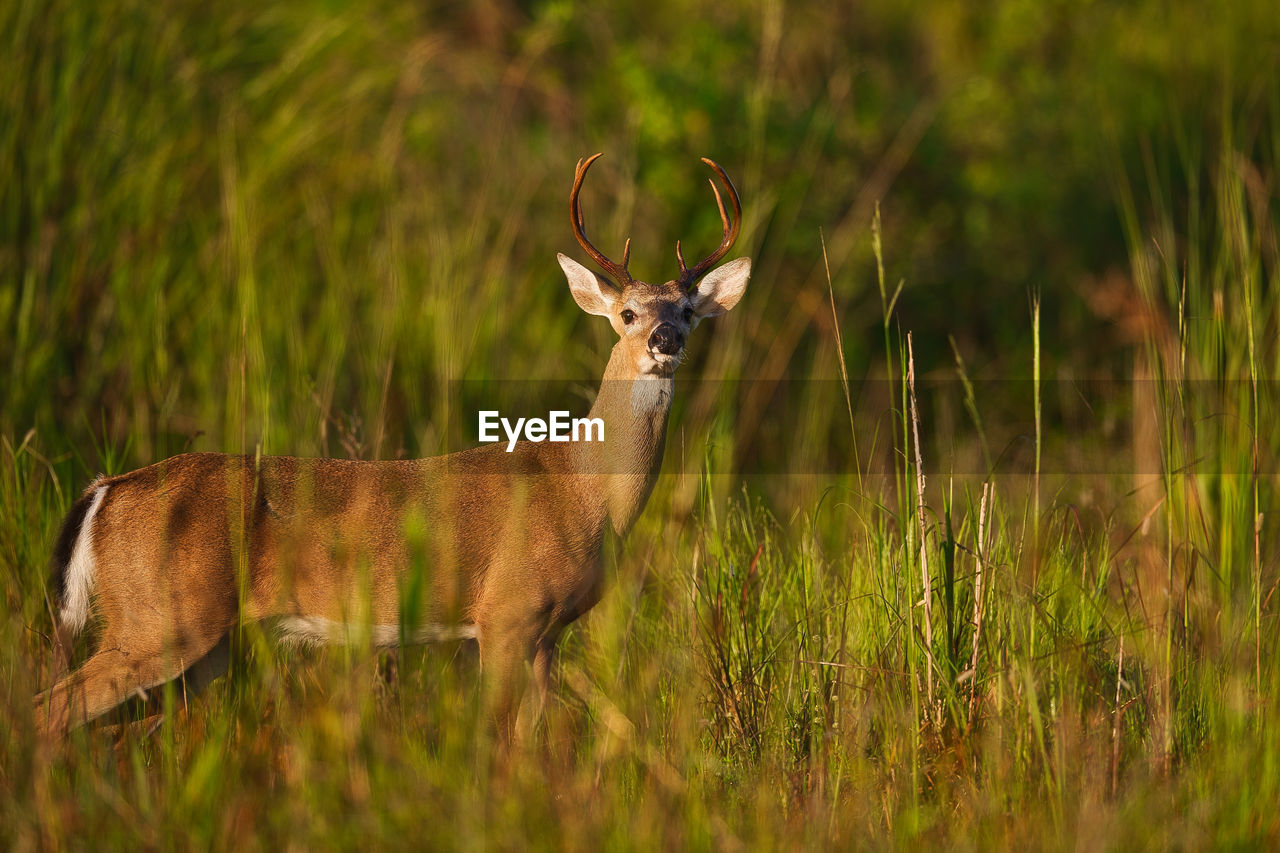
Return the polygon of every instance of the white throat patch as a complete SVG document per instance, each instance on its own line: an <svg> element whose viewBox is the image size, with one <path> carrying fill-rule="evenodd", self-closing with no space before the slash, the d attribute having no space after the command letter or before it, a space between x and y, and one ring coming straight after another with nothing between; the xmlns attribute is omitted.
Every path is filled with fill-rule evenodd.
<svg viewBox="0 0 1280 853"><path fill-rule="evenodd" d="M643 374L635 379L632 384L631 399L633 413L638 414L651 413L667 407L671 400L673 388L673 377L654 374Z"/></svg>

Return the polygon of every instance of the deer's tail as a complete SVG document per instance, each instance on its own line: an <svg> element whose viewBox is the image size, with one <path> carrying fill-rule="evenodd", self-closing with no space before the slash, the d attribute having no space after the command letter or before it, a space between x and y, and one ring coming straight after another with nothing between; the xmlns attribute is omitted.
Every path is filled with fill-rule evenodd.
<svg viewBox="0 0 1280 853"><path fill-rule="evenodd" d="M96 578L96 556L94 546L94 521L108 489L101 478L92 484L74 504L64 520L55 545L50 566L59 608L59 619L63 627L73 635L83 629L88 619L90 598Z"/></svg>

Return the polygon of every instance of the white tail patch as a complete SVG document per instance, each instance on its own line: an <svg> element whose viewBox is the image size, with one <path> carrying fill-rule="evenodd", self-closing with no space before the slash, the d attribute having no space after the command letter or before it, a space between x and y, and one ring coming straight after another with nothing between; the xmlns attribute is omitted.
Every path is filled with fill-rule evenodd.
<svg viewBox="0 0 1280 853"><path fill-rule="evenodd" d="M363 628L319 617L303 616L281 618L276 625L283 641L304 644L347 644L360 635ZM475 624L445 625L426 624L415 629L402 637L400 626L390 625L374 625L369 628L369 642L375 646L395 646L403 643L418 644L477 638L479 633Z"/></svg>
<svg viewBox="0 0 1280 853"><path fill-rule="evenodd" d="M60 617L62 624L74 634L82 630L88 619L90 597L96 578L96 557L93 550L92 535L94 521L108 488L104 484L96 489L93 499L81 525L72 554L65 571Z"/></svg>

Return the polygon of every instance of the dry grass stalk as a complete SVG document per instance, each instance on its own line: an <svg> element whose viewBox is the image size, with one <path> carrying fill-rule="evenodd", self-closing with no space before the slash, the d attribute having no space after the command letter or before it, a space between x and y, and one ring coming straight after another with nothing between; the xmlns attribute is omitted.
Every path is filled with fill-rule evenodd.
<svg viewBox="0 0 1280 853"><path fill-rule="evenodd" d="M928 566L926 542L927 525L925 519L926 504L925 491L926 483L922 460L919 433L919 420L915 384L914 358L911 333L907 333L908 371L907 375L911 413L913 442L915 451L917 512L920 541L920 562L924 592L923 603L924 607L927 672L927 691L929 707L933 709L935 702L933 646L932 613L932 585Z"/></svg>
<svg viewBox="0 0 1280 853"><path fill-rule="evenodd" d="M989 503L992 497L991 483L985 481L980 502L977 535L977 552L975 561L974 602L973 618L974 630L972 644L970 675L970 697L969 710L971 723L976 705L977 668L984 609L983 591L984 575L984 566L986 559L986 539Z"/></svg>

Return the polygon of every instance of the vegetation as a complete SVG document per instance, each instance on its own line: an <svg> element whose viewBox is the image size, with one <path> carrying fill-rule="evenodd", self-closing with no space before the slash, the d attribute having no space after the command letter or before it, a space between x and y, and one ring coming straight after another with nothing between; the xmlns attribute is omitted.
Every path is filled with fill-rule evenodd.
<svg viewBox="0 0 1280 853"><path fill-rule="evenodd" d="M1184 4L929 0L843 4L486 2L474 5L14 1L0 7L0 557L0 844L6 847L656 847L895 845L1161 848L1253 845L1280 839L1279 379L1280 375L1280 29L1271 3ZM606 359L610 330L572 305L553 253L574 251L565 208L574 161L603 149L583 205L604 251L632 236L637 277L671 276L674 244L714 246L720 230L698 156L714 156L736 180L746 207L740 251L754 258L754 280L738 310L695 333L672 418L663 477L637 530L615 550L611 591L563 644L561 686L539 742L504 775L490 775L473 648L398 649L281 649L254 625L232 637L229 674L195 697L180 682L58 746L34 739L29 700L53 675L48 557L61 515L95 473L123 471L188 449L384 458L442 453L472 445L478 400L571 400L580 414Z"/></svg>

